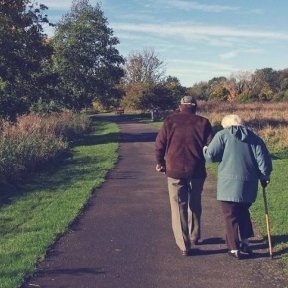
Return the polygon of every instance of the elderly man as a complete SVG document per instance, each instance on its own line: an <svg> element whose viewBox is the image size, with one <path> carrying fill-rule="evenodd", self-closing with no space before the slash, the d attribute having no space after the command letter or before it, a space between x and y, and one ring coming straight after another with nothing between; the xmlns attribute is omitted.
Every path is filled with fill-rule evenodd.
<svg viewBox="0 0 288 288"><path fill-rule="evenodd" d="M201 202L201 195L206 176L205 161L202 151L203 147L211 141L212 137L212 128L210 122L206 118L196 115L197 104L195 99L191 96L184 96L181 100L179 111L174 113L166 118L157 136L155 145L156 147L156 162L157 160L156 170L160 172L165 172L168 177L168 187L171 209L172 227L176 243L180 249L183 256L187 256L191 254L191 243L197 245L201 235L200 220L202 211Z"/></svg>

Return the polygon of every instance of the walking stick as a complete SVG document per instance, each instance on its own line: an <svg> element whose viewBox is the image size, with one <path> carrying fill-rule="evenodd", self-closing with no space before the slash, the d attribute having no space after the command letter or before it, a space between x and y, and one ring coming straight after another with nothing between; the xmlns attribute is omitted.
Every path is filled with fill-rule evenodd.
<svg viewBox="0 0 288 288"><path fill-rule="evenodd" d="M265 211L265 216L267 232L269 248L269 252L271 259L273 258L272 245L270 230L269 220L268 209L266 194L266 191L264 186L262 186L263 188L263 195Z"/></svg>

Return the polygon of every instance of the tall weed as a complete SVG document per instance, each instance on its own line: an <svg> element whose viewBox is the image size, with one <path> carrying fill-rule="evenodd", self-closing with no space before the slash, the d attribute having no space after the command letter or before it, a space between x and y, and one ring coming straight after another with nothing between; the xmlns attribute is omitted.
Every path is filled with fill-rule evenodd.
<svg viewBox="0 0 288 288"><path fill-rule="evenodd" d="M15 123L3 122L0 131L0 182L10 182L14 183L19 181L27 172L35 170L67 151L69 141L89 131L89 120L86 115L76 114L69 112L63 113L56 113L43 117L33 114L19 117Z"/></svg>

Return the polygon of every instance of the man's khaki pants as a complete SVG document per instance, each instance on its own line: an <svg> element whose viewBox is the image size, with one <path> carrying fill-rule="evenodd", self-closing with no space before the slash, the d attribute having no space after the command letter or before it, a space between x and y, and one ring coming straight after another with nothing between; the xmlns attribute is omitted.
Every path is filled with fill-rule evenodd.
<svg viewBox="0 0 288 288"><path fill-rule="evenodd" d="M191 248L191 241L197 240L201 238L200 220L202 211L201 200L201 195L203 188L205 178L197 179L176 179L168 177L168 186L171 209L172 227L177 246L183 251Z"/></svg>

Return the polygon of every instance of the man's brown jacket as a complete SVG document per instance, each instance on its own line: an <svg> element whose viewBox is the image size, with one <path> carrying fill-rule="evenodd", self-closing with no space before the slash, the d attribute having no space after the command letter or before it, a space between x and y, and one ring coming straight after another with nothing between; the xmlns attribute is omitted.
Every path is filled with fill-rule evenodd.
<svg viewBox="0 0 288 288"><path fill-rule="evenodd" d="M212 128L209 120L192 112L191 108L187 105L182 111L174 113L166 118L156 138L156 163L166 167L166 176L178 179L181 178L202 178L206 177L205 160L203 156L203 147L209 144L212 139Z"/></svg>

